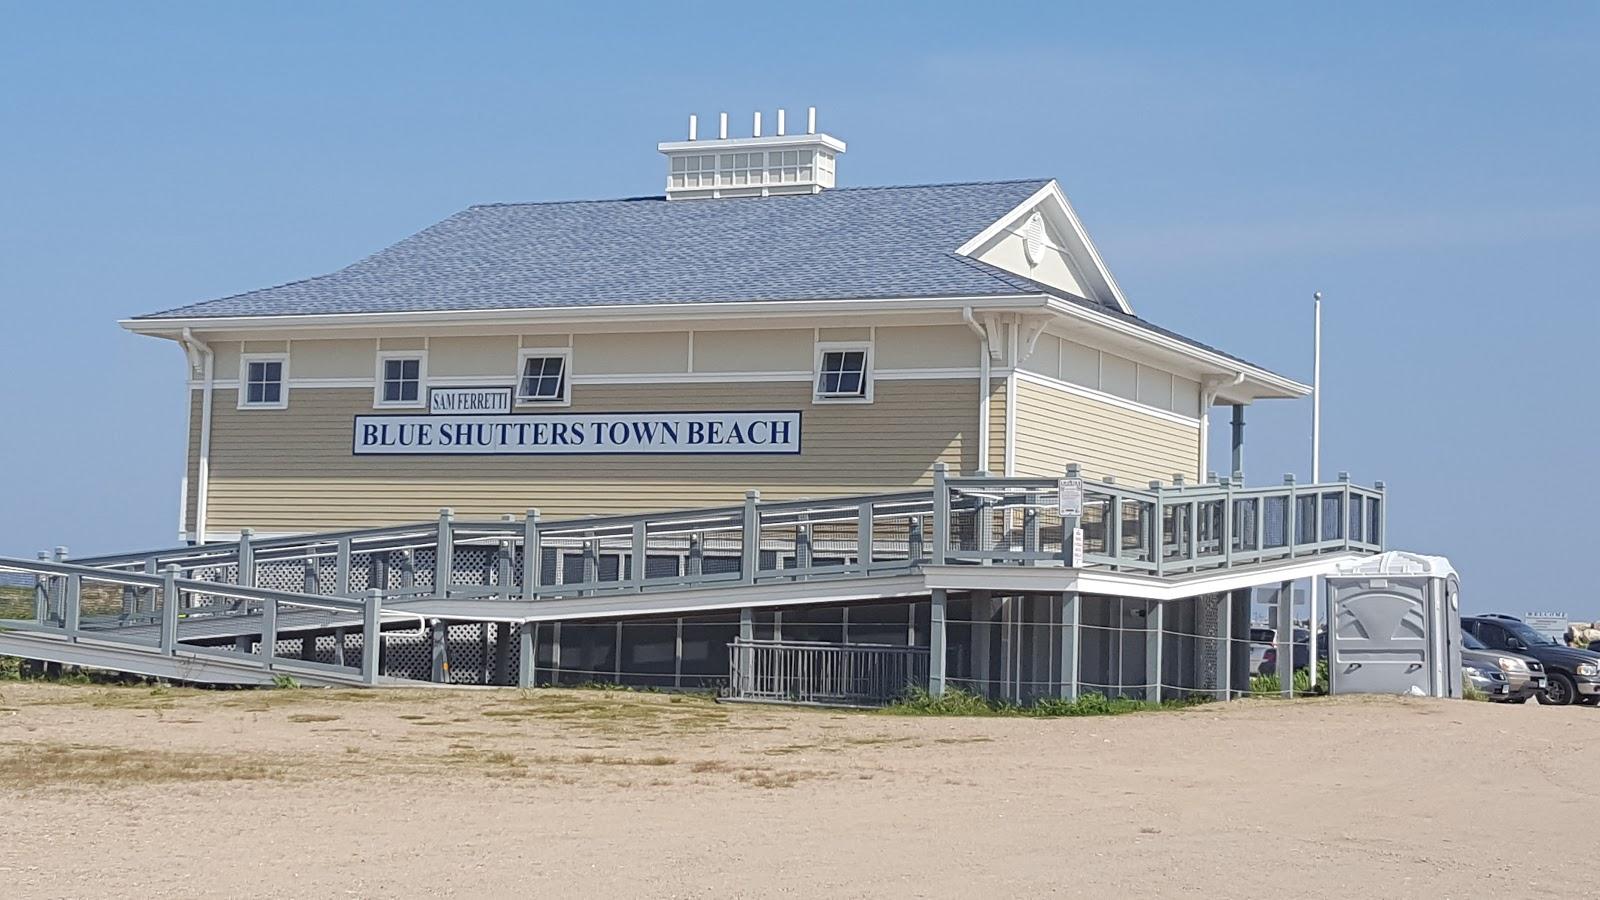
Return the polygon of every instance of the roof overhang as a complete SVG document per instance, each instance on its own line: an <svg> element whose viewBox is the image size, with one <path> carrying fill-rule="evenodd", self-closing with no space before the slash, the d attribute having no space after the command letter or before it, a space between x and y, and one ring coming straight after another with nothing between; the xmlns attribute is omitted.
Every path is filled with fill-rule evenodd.
<svg viewBox="0 0 1600 900"><path fill-rule="evenodd" d="M838 300L785 300L603 305L541 309L491 309L250 316L182 317L143 317L120 320L120 327L137 334L178 339L185 328L197 331L274 331L364 329L399 326L519 325L540 326L617 322L655 322L706 319L725 320L732 316L787 318L896 312L958 311L967 308L1001 311L1040 311L1047 306L1048 297L1041 292L981 296L909 297Z"/></svg>
<svg viewBox="0 0 1600 900"><path fill-rule="evenodd" d="M450 310L262 316L131 318L118 323L135 334L181 340L186 330L202 333L233 332L306 332L333 333L388 328L438 328L466 326L548 328L558 326L725 321L735 317L768 321L829 316L979 312L1020 315L1066 323L1068 331L1088 331L1092 343L1125 346L1142 358L1164 362L1208 385L1214 403L1248 403L1258 399L1305 397L1310 387L1278 374L1141 326L1137 323L1043 292L982 296L910 297L870 299L614 305L533 309Z"/></svg>

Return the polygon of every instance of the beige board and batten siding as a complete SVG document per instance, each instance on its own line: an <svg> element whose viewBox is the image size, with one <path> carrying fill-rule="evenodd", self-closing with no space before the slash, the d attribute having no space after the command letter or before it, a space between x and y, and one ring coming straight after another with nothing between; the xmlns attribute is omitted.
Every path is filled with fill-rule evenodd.
<svg viewBox="0 0 1600 900"><path fill-rule="evenodd" d="M1175 473L1193 481L1199 474L1199 426L1171 414L1158 414L1021 377L1016 385L1015 462L1018 475L1059 476L1069 462L1081 465L1085 477L1099 479L1109 475L1122 482L1142 487L1152 480L1170 482Z"/></svg>
<svg viewBox="0 0 1600 900"><path fill-rule="evenodd" d="M354 456L351 451L353 417L371 411L371 390L334 388L293 390L284 410L237 410L233 390L217 390L213 413L207 531L226 535L246 526L266 534L425 521L447 505L465 519L493 518L535 507L553 518L679 509L740 502L749 487L774 500L880 492L929 483L935 461L967 473L976 469L976 379L880 380L872 404L813 404L810 382L585 385L563 412L797 410L802 412L802 454L790 456ZM191 485L194 477L200 414L191 416ZM1003 390L996 397L1003 419Z"/></svg>

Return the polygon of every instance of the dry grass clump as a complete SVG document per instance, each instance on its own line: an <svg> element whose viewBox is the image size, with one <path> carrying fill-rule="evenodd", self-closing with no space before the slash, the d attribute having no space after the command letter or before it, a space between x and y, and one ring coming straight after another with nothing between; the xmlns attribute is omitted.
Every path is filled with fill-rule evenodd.
<svg viewBox="0 0 1600 900"><path fill-rule="evenodd" d="M178 782L205 782L272 779L282 775L281 771L254 758L202 753L182 753L160 750L133 750L108 746L54 742L38 743L0 742L0 788L19 789L72 786L119 787Z"/></svg>

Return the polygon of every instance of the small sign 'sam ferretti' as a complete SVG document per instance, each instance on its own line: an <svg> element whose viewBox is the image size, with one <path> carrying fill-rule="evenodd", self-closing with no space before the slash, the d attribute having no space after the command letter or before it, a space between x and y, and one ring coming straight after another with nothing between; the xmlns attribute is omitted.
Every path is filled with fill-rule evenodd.
<svg viewBox="0 0 1600 900"><path fill-rule="evenodd" d="M509 413L512 407L512 389L508 387L486 388L431 388L428 394L428 412L435 414L462 413L466 414Z"/></svg>
<svg viewBox="0 0 1600 900"><path fill-rule="evenodd" d="M731 412L604 413L516 415L356 415L352 446L354 455L535 455L678 454L693 455L798 454L801 447L801 417L798 411L745 411Z"/></svg>

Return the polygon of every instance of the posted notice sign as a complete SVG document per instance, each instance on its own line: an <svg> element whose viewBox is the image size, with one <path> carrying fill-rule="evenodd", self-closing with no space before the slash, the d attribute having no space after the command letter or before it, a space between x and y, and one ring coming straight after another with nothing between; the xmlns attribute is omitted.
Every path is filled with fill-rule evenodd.
<svg viewBox="0 0 1600 900"><path fill-rule="evenodd" d="M531 415L361 415L354 418L353 449L354 455L545 455L670 454L697 455L798 454L801 449L801 414L797 411L742 411L738 412L688 412L566 413Z"/></svg>

